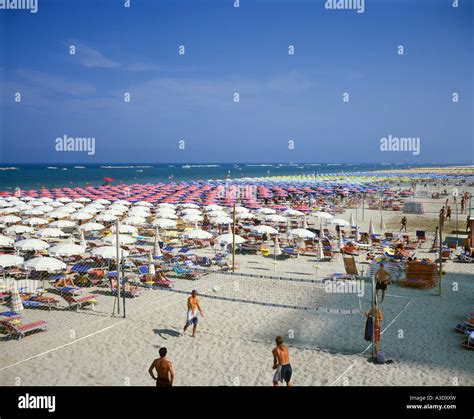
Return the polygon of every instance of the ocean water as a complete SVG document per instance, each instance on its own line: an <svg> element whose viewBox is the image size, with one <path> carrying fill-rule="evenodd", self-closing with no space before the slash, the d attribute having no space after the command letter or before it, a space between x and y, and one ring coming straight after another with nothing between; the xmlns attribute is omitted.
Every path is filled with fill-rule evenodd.
<svg viewBox="0 0 474 419"><path fill-rule="evenodd" d="M112 184L119 184L171 182L191 180L200 180L272 176L336 173L361 172L376 170L386 170L406 167L399 164L310 164L271 163L253 164L248 163L230 164L194 164L186 165L181 163L157 164L98 164L90 165L82 164L62 165L58 164L0 165L0 191L13 191L16 187L27 190L40 188L97 186L102 184L104 176L113 178Z"/></svg>

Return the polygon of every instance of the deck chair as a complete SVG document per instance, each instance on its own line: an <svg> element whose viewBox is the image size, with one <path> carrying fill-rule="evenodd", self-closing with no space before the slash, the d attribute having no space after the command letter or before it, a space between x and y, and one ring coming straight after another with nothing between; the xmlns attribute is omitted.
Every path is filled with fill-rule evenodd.
<svg viewBox="0 0 474 419"><path fill-rule="evenodd" d="M343 260L346 273L346 274L350 275L354 275L358 278L359 274L355 260L354 256L350 255L343 255Z"/></svg>
<svg viewBox="0 0 474 419"><path fill-rule="evenodd" d="M18 339L25 337L27 333L28 333L40 330L45 332L47 329L48 322L43 320L39 320L33 322L19 325L15 325L9 322L4 322L0 323L0 327L1 327L10 332L10 334L18 336Z"/></svg>
<svg viewBox="0 0 474 419"><path fill-rule="evenodd" d="M82 306L91 304L92 308L93 309L94 309L94 305L98 302L94 299L98 296L95 294L93 294L81 296L76 296L78 297L68 294L64 294L66 295L63 295L64 300L68 303L70 308L74 307L78 310L83 307Z"/></svg>

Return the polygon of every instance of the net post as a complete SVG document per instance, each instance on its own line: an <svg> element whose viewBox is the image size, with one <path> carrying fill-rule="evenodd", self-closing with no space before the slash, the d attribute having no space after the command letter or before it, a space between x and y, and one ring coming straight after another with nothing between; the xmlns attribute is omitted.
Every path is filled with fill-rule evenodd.
<svg viewBox="0 0 474 419"><path fill-rule="evenodd" d="M120 274L120 256L119 235L119 231L120 223L118 219L116 222L116 266L117 264L116 269L117 274L116 279L117 299L116 297L117 305L117 314L120 314Z"/></svg>
<svg viewBox="0 0 474 419"><path fill-rule="evenodd" d="M235 241L236 217L236 206L234 202L233 206L232 223L232 272L235 272Z"/></svg>

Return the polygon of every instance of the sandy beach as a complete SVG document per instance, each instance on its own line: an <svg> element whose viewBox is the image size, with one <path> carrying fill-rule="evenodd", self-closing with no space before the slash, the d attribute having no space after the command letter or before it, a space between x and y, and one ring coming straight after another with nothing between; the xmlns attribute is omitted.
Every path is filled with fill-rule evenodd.
<svg viewBox="0 0 474 419"><path fill-rule="evenodd" d="M471 352L460 347L462 337L452 329L472 311L474 287L472 265L448 261L444 267L445 272L440 297L438 288L419 290L390 285L382 308L384 315L380 348L393 363L379 366L366 361L372 349L364 339L365 318L363 312L370 308L370 286L366 282L363 297L345 294L328 297L320 280L333 273L345 271L340 254L329 262L319 262L314 256L303 256L282 261L276 261L270 257L255 255L237 255L238 276L215 271L195 281L178 280L174 291L145 289L140 297L127 300L125 319L111 316L114 297L98 292L96 310L65 311L61 310L43 311L23 310L25 321L41 318L49 322L48 332L35 334L21 340L1 341L0 385L56 385L79 386L109 385L114 386L155 384L146 371L161 347L166 346L176 374L175 386L270 386L273 376L271 351L276 334L283 336L290 349L294 386L428 386L474 386L474 365ZM353 315L299 310L228 301L206 297L228 295L224 291L237 283L242 284L236 294L251 300L261 298L269 302L308 304L313 307L356 310ZM200 319L196 337L178 335L185 322L187 292L194 288L200 291L204 317ZM359 208L356 221L362 230L367 229L370 219L377 225L380 215L376 210L365 210L364 221ZM245 274L317 280L311 283L297 283L286 286L276 279L249 278ZM417 251L417 257L434 257L429 251L433 235L427 232L427 240ZM386 224L397 224L401 213L388 214L384 212ZM407 228L412 236L415 232L415 217L410 215ZM212 253L209 249L192 249L195 254L204 255ZM357 259L359 269L367 269L364 256ZM352 208L340 216L345 219L357 214ZM263 283L267 294L258 292ZM435 203L432 212L440 206Z"/></svg>

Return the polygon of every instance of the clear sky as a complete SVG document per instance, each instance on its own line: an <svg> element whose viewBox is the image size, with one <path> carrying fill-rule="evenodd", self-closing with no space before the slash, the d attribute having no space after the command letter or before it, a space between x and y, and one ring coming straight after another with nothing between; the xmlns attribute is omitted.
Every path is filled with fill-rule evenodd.
<svg viewBox="0 0 474 419"><path fill-rule="evenodd" d="M124 0L38 0L38 13L21 10L0 10L0 163L65 162L353 162L473 163L473 0L459 0L459 8L452 7L452 0L365 0L364 14L353 10L326 10L324 0L241 0L239 9L234 7L234 0L132 0L129 8L124 7ZM55 139L63 137L95 137L95 154L55 151ZM420 153L379 151L381 137L420 137ZM185 55L178 55L178 45L185 45ZM288 45L294 45L295 55L288 55ZM131 94L131 102L124 102L125 91ZM459 102L452 102L453 91L459 94ZM240 102L234 103L234 92L240 93ZM70 44L76 47L76 55L69 54ZM397 54L398 45L404 46L404 55ZM349 102L342 102L344 92L349 93ZM16 93L21 92L21 102L14 102ZM179 149L179 141L184 140L185 150ZM291 139L295 148L287 147Z"/></svg>

